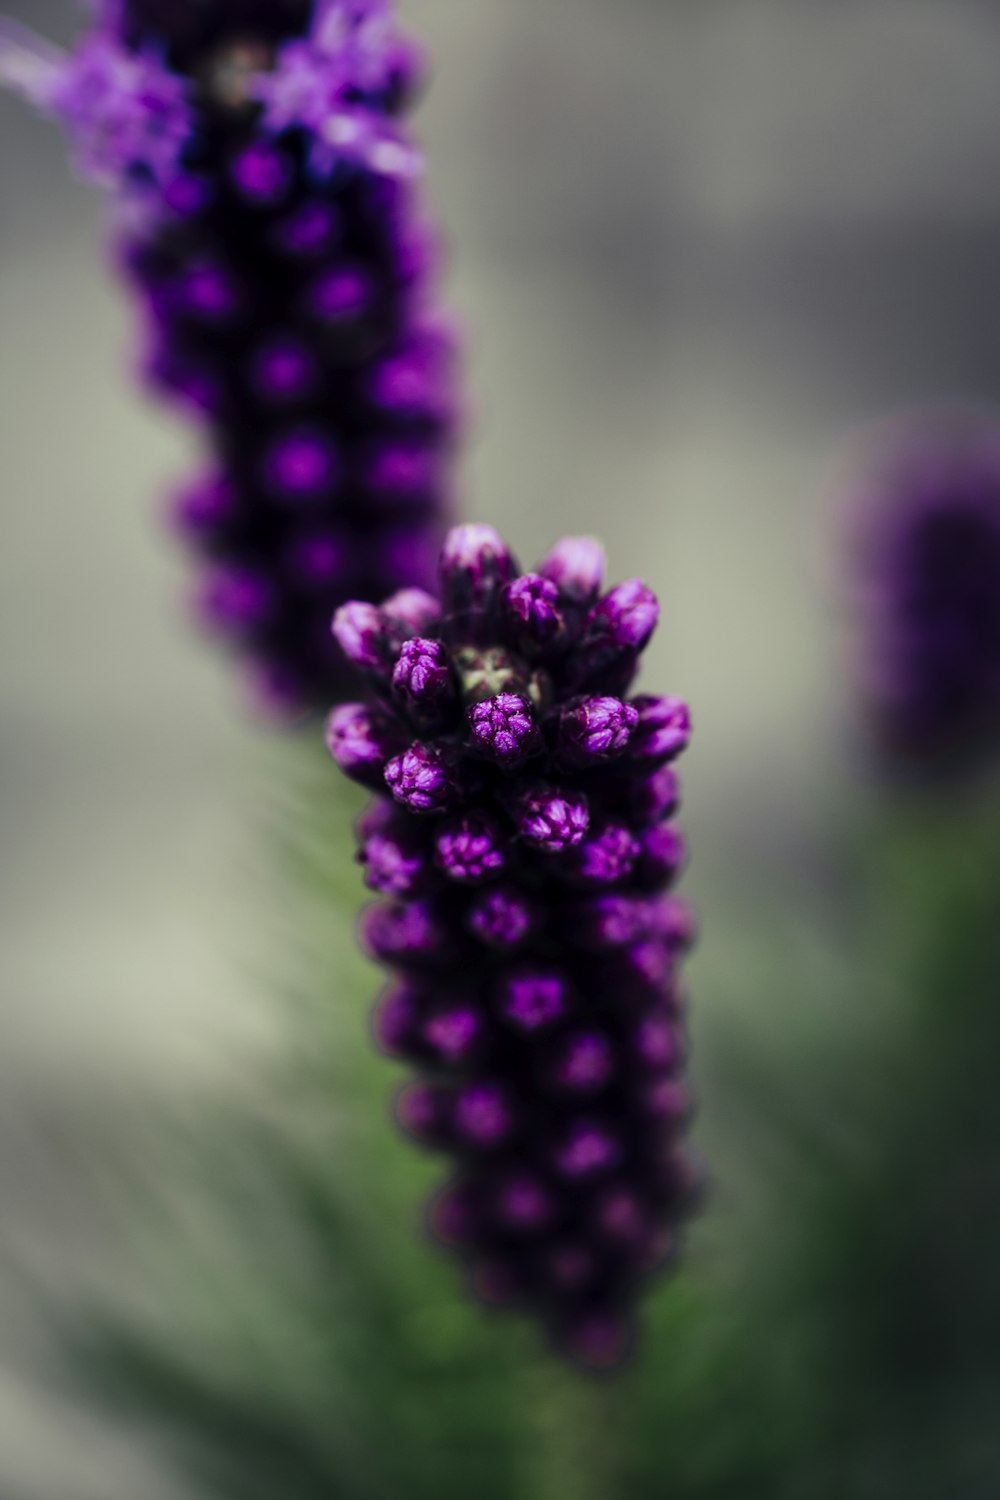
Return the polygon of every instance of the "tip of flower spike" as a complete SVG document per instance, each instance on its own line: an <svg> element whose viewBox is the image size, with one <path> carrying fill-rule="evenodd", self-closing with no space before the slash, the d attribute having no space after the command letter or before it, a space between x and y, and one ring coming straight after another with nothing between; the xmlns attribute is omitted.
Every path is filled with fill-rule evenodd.
<svg viewBox="0 0 1000 1500"><path fill-rule="evenodd" d="M554 582L561 592L578 604L588 604L596 598L602 586L605 570L605 556L603 547L597 539L588 536L562 538L538 567L539 575Z"/></svg>

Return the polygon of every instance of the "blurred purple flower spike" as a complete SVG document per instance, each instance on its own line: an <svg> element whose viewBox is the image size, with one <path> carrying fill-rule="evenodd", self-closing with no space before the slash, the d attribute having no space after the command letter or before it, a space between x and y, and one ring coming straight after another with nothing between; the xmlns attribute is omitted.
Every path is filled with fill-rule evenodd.
<svg viewBox="0 0 1000 1500"><path fill-rule="evenodd" d="M381 794L359 824L360 856L368 885L388 899L368 912L364 929L370 950L399 976L376 1024L381 1045L427 1075L400 1110L407 1131L454 1160L455 1179L433 1218L470 1264L473 1285L491 1300L522 1307L541 1321L559 1348L583 1363L604 1367L618 1363L631 1344L636 1296L691 1207L694 1180L682 1139L689 1111L682 1079L686 1048L677 970L694 933L690 910L669 892L684 862L684 843L671 820L678 798L671 763L687 745L691 721L680 699L641 696L629 701L592 688L633 675L656 618L656 600L638 582L601 594L603 561L595 543L566 539L536 574L525 574L490 526L463 526L448 534L441 559L442 607L417 610L408 638L393 607L352 604L340 610L335 631L347 654L365 670L371 701L334 710L327 744L342 771Z"/></svg>
<svg viewBox="0 0 1000 1500"><path fill-rule="evenodd" d="M208 580L254 576L266 587L270 607L233 625L210 583L198 591L198 621L246 659L257 702L284 720L326 708L356 681L328 628L337 604L430 585L448 499L448 463L457 423L454 332L434 305L435 254L412 185L422 162L402 120L422 75L419 52L401 35L388 0L219 0L110 0L92 5L92 29L68 55L9 23L0 34L0 78L65 126L81 171L118 191L118 257L145 313L144 380L198 424L211 458L192 492L225 491L230 503L213 512L181 500L171 514Z"/></svg>
<svg viewBox="0 0 1000 1500"><path fill-rule="evenodd" d="M917 417L884 430L863 451L853 493L853 585L860 627L857 673L862 703L887 761L897 767L912 766L948 777L981 764L1000 752L1000 421L975 413L943 412Z"/></svg>

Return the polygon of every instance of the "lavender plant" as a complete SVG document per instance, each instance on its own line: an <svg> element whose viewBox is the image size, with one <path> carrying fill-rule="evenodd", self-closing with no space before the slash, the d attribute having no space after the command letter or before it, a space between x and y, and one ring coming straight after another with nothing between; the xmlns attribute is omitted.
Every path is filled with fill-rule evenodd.
<svg viewBox="0 0 1000 1500"><path fill-rule="evenodd" d="M893 760L950 768L970 763L1000 746L1000 425L979 415L953 414L919 419L889 430L864 459L858 539L861 623L860 691L877 737Z"/></svg>
<svg viewBox="0 0 1000 1500"><path fill-rule="evenodd" d="M491 1301L524 1305L541 1320L557 1343L588 1364L616 1364L629 1345L635 1289L648 1272L674 1254L676 1228L691 1203L692 1172L680 1144L689 1104L680 1076L685 1052L679 961L693 934L690 910L669 892L684 861L684 844L673 822L679 787L671 763L689 741L688 708L677 698L626 696L659 616L656 597L637 579L602 593L603 559L598 543L581 537L562 540L534 572L522 573L502 539L487 525L452 529L441 554L441 601L411 591L378 607L354 601L337 611L333 634L370 686L369 701L336 708L328 724L328 747L343 772L380 794L359 824L360 858L368 885L386 898L365 914L364 935L369 951L398 975L377 1009L376 1034L384 1049L416 1065L423 1078L399 1098L398 1113L407 1130L455 1159L455 1177L432 1211L435 1230L469 1260L477 1290Z"/></svg>
<svg viewBox="0 0 1000 1500"><path fill-rule="evenodd" d="M215 0L193 5L170 0L98 0L92 29L70 57L9 28L0 41L0 75L65 125L82 171L113 189L118 200L117 257L145 314L145 378L155 390L197 420L210 456L206 468L178 497L173 518L198 560L197 613L200 621L249 660L259 702L280 713L323 708L348 690L344 663L327 629L334 607L345 598L379 598L399 587L429 582L440 540L456 407L453 389L454 337L434 301L436 251L414 188L422 161L402 122L420 81L421 58L395 25L389 0Z"/></svg>

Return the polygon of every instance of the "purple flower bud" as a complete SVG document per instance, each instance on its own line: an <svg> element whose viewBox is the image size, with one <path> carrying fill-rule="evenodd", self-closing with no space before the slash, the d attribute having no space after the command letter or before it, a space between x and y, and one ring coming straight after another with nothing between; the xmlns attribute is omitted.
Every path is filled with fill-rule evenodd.
<svg viewBox="0 0 1000 1500"><path fill-rule="evenodd" d="M518 694L502 693L471 706L467 716L473 742L479 753L509 771L517 768L530 756L541 748L541 734L535 722L530 702Z"/></svg>
<svg viewBox="0 0 1000 1500"><path fill-rule="evenodd" d="M365 869L365 884L371 889L380 893L398 897L411 896L424 885L429 863L426 855L411 836L407 838L402 831L390 828L373 830L364 840L358 857Z"/></svg>
<svg viewBox="0 0 1000 1500"><path fill-rule="evenodd" d="M541 652L552 646L564 631L564 622L559 606L559 590L554 582L535 574L525 574L509 583L504 590L502 597L507 637L513 645L526 654Z"/></svg>
<svg viewBox="0 0 1000 1500"><path fill-rule="evenodd" d="M287 435L275 441L266 452L263 465L265 482L276 498L289 504L317 503L336 486L339 476L339 467L336 453L327 439L320 434L302 431Z"/></svg>
<svg viewBox="0 0 1000 1500"><path fill-rule="evenodd" d="M401 590L387 598L382 605L382 613L390 623L395 634L399 639L400 648L412 635L426 637L439 622L441 613L438 601L421 589L411 588Z"/></svg>
<svg viewBox="0 0 1000 1500"><path fill-rule="evenodd" d="M526 969L511 972L500 988L498 1006L501 1016L519 1031L531 1033L551 1026L565 1015L569 1008L569 989L566 979L555 970Z"/></svg>
<svg viewBox="0 0 1000 1500"><path fill-rule="evenodd" d="M396 698L416 723L431 726L444 723L457 701L451 658L441 641L417 636L404 642L393 670L392 685Z"/></svg>
<svg viewBox="0 0 1000 1500"><path fill-rule="evenodd" d="M658 1071L671 1071L682 1064L685 1052L683 1029L668 1017L658 1015L644 1018L635 1029L632 1041L632 1048L637 1059L644 1067Z"/></svg>
<svg viewBox="0 0 1000 1500"><path fill-rule="evenodd" d="M439 1060L449 1064L455 1064L467 1060L476 1050L482 1031L482 1021L476 1010L467 1005L456 1005L438 1011L424 1023L423 1035Z"/></svg>
<svg viewBox="0 0 1000 1500"><path fill-rule="evenodd" d="M425 1002L422 991L407 977L393 984L384 994L377 1005L373 1019L373 1032L376 1043L381 1050L394 1057L406 1057L411 1055L421 1031Z"/></svg>
<svg viewBox="0 0 1000 1500"><path fill-rule="evenodd" d="M456 1135L464 1142L477 1148L491 1148L500 1144L510 1135L513 1125L513 1113L502 1086L494 1082L482 1082L471 1085L460 1093L455 1104L454 1125Z"/></svg>
<svg viewBox="0 0 1000 1500"><path fill-rule="evenodd" d="M623 826L611 823L598 833L591 835L567 852L559 862L559 873L568 881L582 887L608 887L623 883L632 872L640 847L634 836Z"/></svg>
<svg viewBox="0 0 1000 1500"><path fill-rule="evenodd" d="M496 877L504 871L508 862L506 843L503 833L496 821L483 814L468 814L450 821L438 832L435 842L435 859L438 867L448 879L466 884L477 884Z"/></svg>
<svg viewBox="0 0 1000 1500"><path fill-rule="evenodd" d="M639 1243L648 1231L648 1221L642 1205L635 1193L626 1187L614 1187L602 1194L597 1203L594 1215L595 1228L600 1236L614 1242L626 1245Z"/></svg>
<svg viewBox="0 0 1000 1500"><path fill-rule="evenodd" d="M680 804L680 783L676 771L670 766L663 766L650 775L630 775L622 790L623 794L620 799L621 811L632 826L647 827L676 813Z"/></svg>
<svg viewBox="0 0 1000 1500"><path fill-rule="evenodd" d="M552 1081L559 1090L581 1095L595 1094L603 1090L614 1074L614 1060L613 1049L607 1034L597 1031L575 1033L562 1043L551 1073Z"/></svg>
<svg viewBox="0 0 1000 1500"><path fill-rule="evenodd" d="M441 588L445 616L465 621L471 617L480 617L488 624L496 619L503 587L515 577L516 566L513 558L499 534L490 525L468 524L452 528L446 537L440 563Z"/></svg>
<svg viewBox="0 0 1000 1500"><path fill-rule="evenodd" d="M267 141L255 140L236 156L231 167L231 179L240 196L251 207L273 207L288 194L293 174L292 163L284 151Z"/></svg>
<svg viewBox="0 0 1000 1500"><path fill-rule="evenodd" d="M233 565L223 565L215 568L202 585L198 601L198 612L205 624L237 637L260 630L274 610L274 592L270 580L255 569Z"/></svg>
<svg viewBox="0 0 1000 1500"><path fill-rule="evenodd" d="M362 935L366 947L372 957L383 962L402 966L424 964L441 955L446 945L446 937L426 901L408 904L386 903L370 907L363 916Z"/></svg>
<svg viewBox="0 0 1000 1500"><path fill-rule="evenodd" d="M359 321L369 309L373 300L373 288L371 280L363 269L351 267L339 267L324 273L312 284L306 295L306 304L311 313L329 327L334 328Z"/></svg>
<svg viewBox="0 0 1000 1500"><path fill-rule="evenodd" d="M690 714L686 703L677 698L644 695L632 699L632 705L638 713L638 722L629 744L629 756L642 765L657 765L674 758L688 747L691 731Z"/></svg>
<svg viewBox="0 0 1000 1500"><path fill-rule="evenodd" d="M676 879L684 865L686 857L685 839L674 824L658 824L647 830L642 837L636 873L637 882L643 891L655 891L671 885Z"/></svg>
<svg viewBox="0 0 1000 1500"><path fill-rule="evenodd" d="M652 919L648 902L638 897L625 894L609 894L579 900L571 915L571 933L581 947L595 950L623 947L647 936L652 929Z"/></svg>
<svg viewBox="0 0 1000 1500"><path fill-rule="evenodd" d="M552 1195L542 1182L532 1175L520 1174L509 1179L501 1185L496 1195L494 1212L499 1222L507 1229L523 1232L531 1232L543 1229L551 1219L554 1208Z"/></svg>
<svg viewBox="0 0 1000 1500"><path fill-rule="evenodd" d="M639 720L637 710L616 697L576 697L562 709L559 720L557 751L560 761L565 765L582 769L616 757L624 752Z"/></svg>
<svg viewBox="0 0 1000 1500"><path fill-rule="evenodd" d="M605 566L604 550L600 543L592 537L569 537L561 540L538 567L538 574L554 582L563 596L575 604L585 606L597 598L603 582Z"/></svg>
<svg viewBox="0 0 1000 1500"><path fill-rule="evenodd" d="M587 616L581 641L567 662L568 680L579 689L619 693L624 692L634 677L641 653L652 635L658 621L659 607L655 596L641 580L632 580L612 590L596 603Z"/></svg>
<svg viewBox="0 0 1000 1500"><path fill-rule="evenodd" d="M252 377L255 388L263 400L276 405L301 399L315 386L316 364L304 344L290 336L269 340L258 349L252 360Z"/></svg>
<svg viewBox="0 0 1000 1500"><path fill-rule="evenodd" d="M398 749L402 738L399 727L389 716L358 704L345 704L334 710L327 721L326 744L333 759L346 776L376 790L388 775L388 764L394 764L390 759Z"/></svg>
<svg viewBox="0 0 1000 1500"><path fill-rule="evenodd" d="M564 1176L575 1179L592 1178L600 1175L617 1165L621 1155L619 1143L604 1127L591 1121L581 1121L572 1127L555 1152L554 1163L558 1171Z"/></svg>
<svg viewBox="0 0 1000 1500"><path fill-rule="evenodd" d="M387 676L390 650L389 633L382 612L374 605L360 601L352 601L338 608L333 618L332 634L350 663L378 682Z"/></svg>
<svg viewBox="0 0 1000 1500"><path fill-rule="evenodd" d="M202 538L211 539L222 531L233 520L237 506L236 495L232 485L224 475L209 473L184 489L175 499L171 508L171 517L177 529L195 541Z"/></svg>
<svg viewBox="0 0 1000 1500"><path fill-rule="evenodd" d="M433 745L426 745L418 741L407 750L391 759L385 767L384 780L396 801L413 812L424 814L442 812L450 806L455 796L456 787L448 761L443 752Z"/></svg>
<svg viewBox="0 0 1000 1500"><path fill-rule="evenodd" d="M398 1122L407 1133L425 1144L441 1144L446 1140L451 1117L452 1097L449 1090L433 1084L413 1084L404 1088L397 1097L394 1111Z"/></svg>
<svg viewBox="0 0 1000 1500"><path fill-rule="evenodd" d="M683 1083L676 1079L664 1078L649 1085L642 1095L643 1108L649 1117L668 1130L675 1130L685 1124L691 1112L691 1097Z"/></svg>
<svg viewBox="0 0 1000 1500"><path fill-rule="evenodd" d="M580 843L588 831L590 818L587 800L583 793L563 791L555 787L540 785L533 787L513 802L511 810L516 822L518 838L530 847L545 853L559 853Z"/></svg>
<svg viewBox="0 0 1000 1500"><path fill-rule="evenodd" d="M535 928L535 914L531 905L513 886L492 887L476 899L467 911L466 925L469 932L487 946L503 951L511 951L522 945Z"/></svg>
<svg viewBox="0 0 1000 1500"><path fill-rule="evenodd" d="M307 200L300 209L278 223L273 234L274 245L285 254L296 259L309 259L328 253L340 236L342 227L340 215L333 204L319 200Z"/></svg>

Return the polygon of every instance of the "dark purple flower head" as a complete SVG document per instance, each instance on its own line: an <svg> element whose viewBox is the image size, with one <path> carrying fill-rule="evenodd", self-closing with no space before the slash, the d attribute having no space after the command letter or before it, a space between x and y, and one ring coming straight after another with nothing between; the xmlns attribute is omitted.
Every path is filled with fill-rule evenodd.
<svg viewBox="0 0 1000 1500"><path fill-rule="evenodd" d="M387 657L390 605L341 610L337 628L351 657L366 669L372 706L342 713L358 778L371 785L387 719L403 742L383 763L385 792L358 829L366 880L391 899L365 919L369 949L413 982L381 1003L376 1026L381 1045L425 1074L427 1089L399 1106L405 1128L455 1160L459 1175L434 1214L435 1228L466 1257L479 1294L533 1311L561 1348L596 1363L619 1356L628 1340L634 1300L654 1258L690 1207L690 1182L677 1165L678 1138L688 1115L679 1076L685 1057L679 967L694 930L690 910L669 892L684 859L684 844L672 822L679 788L671 761L686 746L690 722L680 700L581 689L581 660L593 665L595 643L618 642L599 668L621 679L622 648L632 673L656 608L637 583L601 596L601 549L585 540L561 543L536 573L520 574L509 549L490 527L457 528L444 546L442 609L420 603Z"/></svg>
<svg viewBox="0 0 1000 1500"><path fill-rule="evenodd" d="M854 583L860 627L858 675L861 699L887 756L897 765L906 762L950 773L975 764L1000 748L1000 423L979 416L944 413L908 423L879 438L862 459L855 538L857 555Z"/></svg>
<svg viewBox="0 0 1000 1500"><path fill-rule="evenodd" d="M344 599L376 599L433 583L448 494L449 460L458 417L453 331L435 306L436 257L414 181L421 161L403 121L420 72L415 51L400 35L388 0L99 0L89 34L69 56L12 27L0 30L0 77L66 126L80 167L114 189L126 210L117 216L117 257L146 315L140 370L159 395L196 419L227 497L226 511L194 508L182 517L183 537L211 582L194 592L201 617L246 659L261 699L296 720L347 696L358 678L327 625ZM236 631L231 609L214 607L220 570L266 580L270 601L266 620ZM414 632L407 620L402 631L387 626L391 657Z"/></svg>

